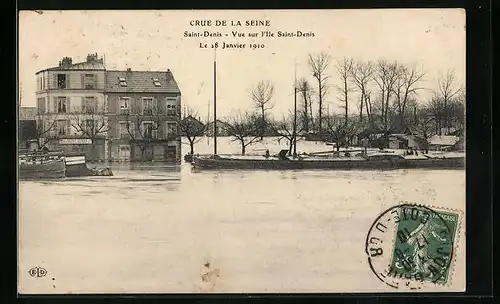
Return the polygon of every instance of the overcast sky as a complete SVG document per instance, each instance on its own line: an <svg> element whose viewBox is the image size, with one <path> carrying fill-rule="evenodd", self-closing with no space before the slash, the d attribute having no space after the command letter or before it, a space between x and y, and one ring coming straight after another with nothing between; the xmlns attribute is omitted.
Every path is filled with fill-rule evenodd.
<svg viewBox="0 0 500 304"><path fill-rule="evenodd" d="M332 56L332 62L345 56L361 60L397 60L409 66L422 65L427 73L423 85L430 89L435 88L437 74L454 68L460 85L465 85L465 11L460 9L380 10L242 11L66 11L21 12L19 18L19 77L22 93L21 106L35 106L36 72L46 68L57 66L62 57L72 57L74 62L84 61L87 53L97 53L105 57L107 69L160 70L171 69L181 89L183 103L199 111L199 116L207 116L208 103L213 101L213 49L199 49L200 42L212 43L216 41L230 43L265 43L265 49L217 50L217 93L218 115L224 116L239 108L252 108L252 103L247 89L260 80L271 80L275 86L273 115L280 115L293 107L294 61L297 77L305 76L312 81L307 64L307 53L326 52ZM231 31L250 32L260 32L265 27L191 27L190 20L231 20L244 22L248 20L270 20L269 31L293 31L314 32L314 37L304 38L232 38ZM184 32L200 32L205 30L230 34L221 38L183 38ZM340 102L333 88L326 99L331 111L339 110ZM332 76L330 84L340 84L332 64L327 73ZM429 98L429 93L421 92L421 99ZM350 111L356 111L354 104Z"/></svg>

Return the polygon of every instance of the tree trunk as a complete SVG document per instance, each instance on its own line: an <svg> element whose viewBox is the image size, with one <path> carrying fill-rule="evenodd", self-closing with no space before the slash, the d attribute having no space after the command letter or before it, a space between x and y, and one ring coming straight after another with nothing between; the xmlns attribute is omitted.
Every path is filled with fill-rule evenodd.
<svg viewBox="0 0 500 304"><path fill-rule="evenodd" d="M240 140L241 144L241 155L244 156L246 151L246 147L244 141L242 140Z"/></svg>
<svg viewBox="0 0 500 304"><path fill-rule="evenodd" d="M360 110L359 120L361 124L363 121L363 112L364 98L364 94L362 93L361 95Z"/></svg>
<svg viewBox="0 0 500 304"><path fill-rule="evenodd" d="M192 141L190 141L190 151L191 155L194 155L194 140Z"/></svg>
<svg viewBox="0 0 500 304"><path fill-rule="evenodd" d="M319 115L318 130L320 134L322 130L322 94L322 90L321 77L319 77L318 80L318 85L319 103Z"/></svg>
<svg viewBox="0 0 500 304"><path fill-rule="evenodd" d="M265 132L266 128L265 116L265 112L264 105L262 105L261 109L262 119L261 134L260 139L263 140L263 136Z"/></svg>

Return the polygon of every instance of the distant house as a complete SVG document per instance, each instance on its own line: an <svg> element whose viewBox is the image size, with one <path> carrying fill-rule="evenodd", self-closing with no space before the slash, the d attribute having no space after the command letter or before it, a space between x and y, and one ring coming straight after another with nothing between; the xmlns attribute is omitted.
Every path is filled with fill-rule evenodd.
<svg viewBox="0 0 500 304"><path fill-rule="evenodd" d="M19 149L32 149L31 144L30 145L31 140L36 139L37 117L37 107L19 107L19 122L18 137Z"/></svg>
<svg viewBox="0 0 500 304"><path fill-rule="evenodd" d="M217 136L228 136L230 135L228 131L227 133L226 125L225 123L219 120L217 120ZM207 124L205 134L207 136L214 136L214 122L212 121Z"/></svg>
<svg viewBox="0 0 500 304"><path fill-rule="evenodd" d="M392 149L407 149L409 148L419 150L426 149L427 144L425 140L425 139L419 137L419 136L412 134L391 134L389 137L389 148Z"/></svg>
<svg viewBox="0 0 500 304"><path fill-rule="evenodd" d="M185 117L181 120L180 124L187 126L192 130L198 132L198 130L204 130L205 126L200 120L190 115L186 117ZM182 136L186 136L189 134L186 134L186 130L180 127L179 131L179 135Z"/></svg>
<svg viewBox="0 0 500 304"><path fill-rule="evenodd" d="M438 150L442 151L451 150L453 146L454 146L459 142L460 138L456 136L444 135L434 135L436 136L432 136L429 140L429 149L432 150Z"/></svg>

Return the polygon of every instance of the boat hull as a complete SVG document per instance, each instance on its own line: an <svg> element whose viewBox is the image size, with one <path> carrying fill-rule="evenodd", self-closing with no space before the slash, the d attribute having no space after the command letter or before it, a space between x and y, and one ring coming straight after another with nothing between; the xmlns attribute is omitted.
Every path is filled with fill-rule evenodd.
<svg viewBox="0 0 500 304"><path fill-rule="evenodd" d="M25 180L28 179L59 179L65 177L65 163L63 159L52 159L45 161L29 162L21 163L19 166L19 179Z"/></svg>
<svg viewBox="0 0 500 304"><path fill-rule="evenodd" d="M257 160L227 159L202 158L194 157L192 165L196 169L210 170L219 169L256 170L256 169L269 170L312 170L316 169L335 170L380 170L403 169L465 169L465 160L463 157L443 158L415 159L398 159L376 160L265 160L267 159Z"/></svg>

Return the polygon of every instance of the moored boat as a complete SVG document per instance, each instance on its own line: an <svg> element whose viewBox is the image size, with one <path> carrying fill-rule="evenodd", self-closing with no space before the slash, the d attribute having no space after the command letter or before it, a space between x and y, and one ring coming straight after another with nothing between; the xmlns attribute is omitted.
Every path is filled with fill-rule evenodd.
<svg viewBox="0 0 500 304"><path fill-rule="evenodd" d="M69 153L57 152L37 151L35 152L19 154L20 177L24 178L32 175L40 179L44 178L67 177L100 176L114 176L110 168L99 169L88 169L85 154L81 153ZM60 166L64 167L63 168L62 176L59 176L60 172L54 169Z"/></svg>
<svg viewBox="0 0 500 304"><path fill-rule="evenodd" d="M62 157L57 158L51 157L39 157L31 155L21 155L19 161L19 179L53 179L64 178L66 169L65 162Z"/></svg>
<svg viewBox="0 0 500 304"><path fill-rule="evenodd" d="M369 154L359 153L353 156L334 157L326 159L322 157L306 156L290 157L286 156L288 150L282 150L277 156L241 156L219 155L204 156L194 155L192 164L195 169L231 169L250 170L254 169L275 170L285 170L290 169L294 170L309 169L348 170L352 169L367 170L378 170L401 169L419 168L438 169L465 169L465 158L461 156L453 157L433 157L422 155L419 157L407 157L393 153L377 153Z"/></svg>

